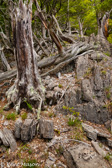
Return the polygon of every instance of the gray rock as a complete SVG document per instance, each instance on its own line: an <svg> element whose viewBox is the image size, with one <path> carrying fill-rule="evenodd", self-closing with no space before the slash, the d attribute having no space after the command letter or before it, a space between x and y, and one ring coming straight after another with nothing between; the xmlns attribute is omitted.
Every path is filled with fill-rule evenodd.
<svg viewBox="0 0 112 168"><path fill-rule="evenodd" d="M112 148L112 139L107 138L107 145Z"/></svg>
<svg viewBox="0 0 112 168"><path fill-rule="evenodd" d="M2 69L1 71L0 69L0 73L3 73Z"/></svg>
<svg viewBox="0 0 112 168"><path fill-rule="evenodd" d="M53 99L54 93L54 91L47 91L47 93L45 97L48 99Z"/></svg>
<svg viewBox="0 0 112 168"><path fill-rule="evenodd" d="M18 118L15 123L15 132L14 130L15 134L15 138L20 139L21 137L21 130L22 122L21 118Z"/></svg>
<svg viewBox="0 0 112 168"><path fill-rule="evenodd" d="M91 85L89 79L85 79L83 80L82 81L82 90L83 96L83 100L89 101L93 101L94 93L93 93Z"/></svg>
<svg viewBox="0 0 112 168"><path fill-rule="evenodd" d="M87 135L88 138L95 141L96 139L97 141L97 129L96 131L93 127L88 125L84 123L82 123L82 126Z"/></svg>
<svg viewBox="0 0 112 168"><path fill-rule="evenodd" d="M94 69L94 88L97 92L98 91L103 89L103 84L100 71L99 67L96 65Z"/></svg>
<svg viewBox="0 0 112 168"><path fill-rule="evenodd" d="M58 83L55 83L53 80L50 84L49 82L47 89L49 90L53 90L54 88L54 87L58 86Z"/></svg>
<svg viewBox="0 0 112 168"><path fill-rule="evenodd" d="M101 61L105 56L100 52L95 52L93 53L92 53L90 57L92 60Z"/></svg>
<svg viewBox="0 0 112 168"><path fill-rule="evenodd" d="M80 57L77 59L76 68L77 79L83 78L85 73L86 73L86 72L88 68L88 55L85 56L81 57Z"/></svg>
<svg viewBox="0 0 112 168"><path fill-rule="evenodd" d="M77 101L76 96L76 90L75 89L77 88L71 88L68 90L67 91L65 94L64 99L64 105L68 107L73 107L73 106L76 102Z"/></svg>
<svg viewBox="0 0 112 168"><path fill-rule="evenodd" d="M49 154L48 159L47 159L45 164L45 168L49 168L54 167L52 166L56 163L55 162L57 159L54 154L53 155L50 151Z"/></svg>
<svg viewBox="0 0 112 168"><path fill-rule="evenodd" d="M107 155L107 152L102 149L99 145L98 142L96 142L92 141L92 144L95 149L99 155L100 154L103 158Z"/></svg>
<svg viewBox="0 0 112 168"><path fill-rule="evenodd" d="M105 78L103 82L104 84L104 89L107 88L109 88L109 86L111 90L111 72L109 69L104 71L106 71L106 73Z"/></svg>
<svg viewBox="0 0 112 168"><path fill-rule="evenodd" d="M39 122L39 126L40 136L43 138L48 139L52 139L54 136L54 125L52 121L50 120L40 119Z"/></svg>
<svg viewBox="0 0 112 168"><path fill-rule="evenodd" d="M110 116L110 114L109 114L107 109L105 107L104 109L101 103L101 106L99 101L97 104L94 102L89 102L87 103L81 104L77 104L73 105L75 111L76 111L80 112L82 119L87 120L91 122L93 122L99 124L103 124L107 121L109 120Z"/></svg>
<svg viewBox="0 0 112 168"><path fill-rule="evenodd" d="M0 138L2 141L4 145L4 146L9 147L10 145L11 150L14 151L17 149L17 144L12 133L9 129L5 128L2 130L0 130Z"/></svg>
<svg viewBox="0 0 112 168"><path fill-rule="evenodd" d="M56 164L57 167L60 168L67 168L67 166L61 162L59 160Z"/></svg>
<svg viewBox="0 0 112 168"><path fill-rule="evenodd" d="M97 136L99 137L106 138L110 138L112 136L109 134L104 133L106 132L100 131L102 132L98 131Z"/></svg>
<svg viewBox="0 0 112 168"><path fill-rule="evenodd" d="M3 125L5 126L9 125L9 122L7 121L5 121Z"/></svg>
<svg viewBox="0 0 112 168"><path fill-rule="evenodd" d="M77 145L72 146L74 147L70 147L64 152L64 156L67 161L67 166L70 168L96 168L94 167L103 168L108 168L108 165L107 164L102 157L95 152L92 147L91 147L81 144Z"/></svg>
<svg viewBox="0 0 112 168"><path fill-rule="evenodd" d="M26 119L22 125L21 130L21 140L23 141L27 141L32 140L32 138L36 135L37 131L37 124L38 124L37 120L30 119Z"/></svg>

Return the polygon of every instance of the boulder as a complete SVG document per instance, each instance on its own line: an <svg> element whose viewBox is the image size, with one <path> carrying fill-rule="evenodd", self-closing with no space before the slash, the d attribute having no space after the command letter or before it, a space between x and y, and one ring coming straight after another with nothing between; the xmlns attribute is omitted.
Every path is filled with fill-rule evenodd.
<svg viewBox="0 0 112 168"><path fill-rule="evenodd" d="M2 130L0 130L0 138L4 145L4 146L9 147L10 147L12 151L15 151L17 148L17 144L12 133L9 129L5 128Z"/></svg>
<svg viewBox="0 0 112 168"><path fill-rule="evenodd" d="M32 140L35 135L36 135L37 131L37 127L38 121L33 119L26 119L22 125L21 128L21 140L26 142L27 141Z"/></svg>
<svg viewBox="0 0 112 168"><path fill-rule="evenodd" d="M97 130L96 130L91 126L88 125L84 123L82 123L82 127L86 133L88 138L95 141L97 140Z"/></svg>
<svg viewBox="0 0 112 168"><path fill-rule="evenodd" d="M101 156L95 152L93 148L89 146L82 144L78 144L80 145L74 145L73 147L69 147L64 153L64 156L67 162L67 166L70 168L96 168L94 167L103 168L109 168L109 166Z"/></svg>
<svg viewBox="0 0 112 168"><path fill-rule="evenodd" d="M52 139L54 136L54 125L52 121L50 120L40 119L39 122L39 131L41 138L50 139Z"/></svg>
<svg viewBox="0 0 112 168"><path fill-rule="evenodd" d="M21 137L21 130L22 122L21 118L18 118L15 123L15 138L20 139Z"/></svg>

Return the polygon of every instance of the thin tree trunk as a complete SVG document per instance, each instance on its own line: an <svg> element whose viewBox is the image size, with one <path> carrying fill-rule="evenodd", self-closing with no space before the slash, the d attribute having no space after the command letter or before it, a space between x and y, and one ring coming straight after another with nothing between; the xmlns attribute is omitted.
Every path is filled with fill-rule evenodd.
<svg viewBox="0 0 112 168"><path fill-rule="evenodd" d="M67 18L68 22L67 20L68 24L68 27L69 35L71 35L71 28L69 15L69 0L68 0L67 13Z"/></svg>
<svg viewBox="0 0 112 168"><path fill-rule="evenodd" d="M43 24L42 25L41 27L42 31L42 36L45 40L46 36L46 30Z"/></svg>
<svg viewBox="0 0 112 168"><path fill-rule="evenodd" d="M58 37L57 36L54 32L52 28L49 28L49 27L45 19L45 17L41 10L41 9L37 1L38 0L35 0L37 9L37 15L40 19L46 29L47 30L48 30L53 41L56 45L59 53L61 56L63 53L63 48Z"/></svg>
<svg viewBox="0 0 112 168"><path fill-rule="evenodd" d="M80 35L82 39L84 37L83 30L83 26L80 20L80 18L78 18L79 23Z"/></svg>
<svg viewBox="0 0 112 168"><path fill-rule="evenodd" d="M6 71L11 70L11 68L4 54L3 49L1 50L0 51L1 58L4 68ZM0 47L1 49L1 44Z"/></svg>
<svg viewBox="0 0 112 168"><path fill-rule="evenodd" d="M59 32L60 36L63 41L66 41L70 43L74 43L74 40L73 39L69 37L64 35L61 30L59 26L58 22L54 15L52 17L55 23L56 23L57 29Z"/></svg>
<svg viewBox="0 0 112 168"><path fill-rule="evenodd" d="M15 17L17 18L15 19L16 23L13 26L14 33L15 37L14 36L15 42L15 50L17 65L17 79L14 84L8 91L7 93L8 105L12 103L15 105L16 112L19 112L20 107L21 103L26 102L26 101L29 102L34 105L35 108L39 107L39 113L40 111L40 107L44 98L44 88L41 83L41 80L39 75L37 66L36 61L36 54L34 50L33 43L32 30L31 25L32 5L32 0L29 1L31 2L27 5L26 6L23 2L23 0L19 0L19 8L17 8L17 14Z"/></svg>

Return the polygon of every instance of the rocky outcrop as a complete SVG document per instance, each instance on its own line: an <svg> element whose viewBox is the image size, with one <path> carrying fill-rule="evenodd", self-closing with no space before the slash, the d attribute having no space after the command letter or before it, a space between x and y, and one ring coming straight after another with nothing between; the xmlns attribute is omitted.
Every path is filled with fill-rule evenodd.
<svg viewBox="0 0 112 168"><path fill-rule="evenodd" d="M70 113L70 111L68 110L63 109L63 105L71 108L80 113L83 119L100 124L106 124L108 120L108 124L112 116L112 108L108 105L111 104L112 96L112 59L109 57L100 52L95 52L93 53L85 56L79 57L75 63L75 73L61 75L60 80L60 84L62 80L62 91L60 91L60 96L57 100L58 104L55 110L57 112L61 112L65 114ZM65 77L63 76L67 75L67 82L64 83ZM61 101L58 102L59 99L60 101L61 94L62 96ZM53 94L54 89L52 89L52 94ZM65 87L65 91L63 91L64 89ZM52 99L53 99L52 95L51 98ZM55 79L54 82L55 84ZM57 79L56 82L57 84Z"/></svg>

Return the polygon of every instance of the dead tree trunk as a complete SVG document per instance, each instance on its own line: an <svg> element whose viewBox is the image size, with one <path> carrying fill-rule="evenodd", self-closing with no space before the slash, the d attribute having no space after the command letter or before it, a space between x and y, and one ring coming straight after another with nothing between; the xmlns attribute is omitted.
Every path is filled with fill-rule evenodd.
<svg viewBox="0 0 112 168"><path fill-rule="evenodd" d="M36 54L34 50L33 43L32 30L31 25L32 5L32 0L29 1L31 2L27 5L26 6L23 2L23 0L19 0L19 8L16 9L15 22L13 26L14 32L15 38L14 36L15 42L15 52L17 64L17 79L12 87L6 93L8 101L8 105L12 104L15 106L16 112L19 112L20 107L21 103L25 102L29 102L34 105L36 105L33 107L37 108L37 106L40 113L41 106L44 98L44 87L42 86L40 77L38 71L36 61Z"/></svg>
<svg viewBox="0 0 112 168"><path fill-rule="evenodd" d="M65 36L62 32L60 28L57 20L53 14L52 16L53 20L55 23L57 27L57 29L62 40L65 41L66 41L70 43L74 43L75 41L71 38L67 36Z"/></svg>
<svg viewBox="0 0 112 168"><path fill-rule="evenodd" d="M83 23L82 25L81 20L82 19L78 18L79 25L80 35L82 39L84 37L83 30Z"/></svg>
<svg viewBox="0 0 112 168"><path fill-rule="evenodd" d="M43 24L46 29L47 30L48 30L53 41L55 43L57 48L60 55L62 55L63 51L63 48L58 37L57 36L54 32L52 28L50 27L52 26L49 27L47 22L46 21L44 14L43 14L39 5L37 1L38 0L35 0L37 9L37 15Z"/></svg>

